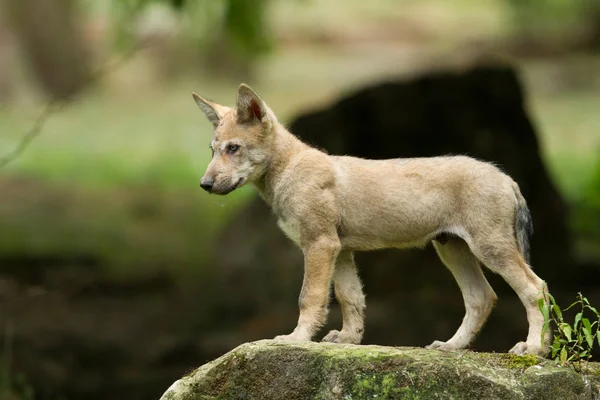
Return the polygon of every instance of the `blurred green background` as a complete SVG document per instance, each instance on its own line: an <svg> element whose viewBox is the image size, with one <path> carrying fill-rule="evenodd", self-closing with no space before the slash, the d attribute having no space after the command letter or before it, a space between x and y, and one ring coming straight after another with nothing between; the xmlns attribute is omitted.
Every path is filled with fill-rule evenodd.
<svg viewBox="0 0 600 400"><path fill-rule="evenodd" d="M2 0L0 31L0 156L11 154L50 102L61 106L45 119L39 134L17 158L0 168L0 308L0 324L4 347L0 396L41 398L39 392L68 396L53 387L52 379L38 380L28 366L11 356L21 333L34 332L39 320L51 318L47 309L25 306L55 295L87 290L100 281L126 290L129 282L168 281L185 300L191 317L199 319L190 335L200 335L205 327L201 305L188 305L191 298L200 303L208 301L197 288L213 274L215 242L222 228L254 193L247 187L226 197L209 196L199 189L199 181L210 158L211 127L191 99L192 90L223 104L233 104L238 83L249 82L271 106L282 121L331 102L354 89L389 79L409 79L425 71L465 67L489 56L516 65L526 88L528 112L537 128L543 158L556 184L571 207L569 224L578 259L600 261L600 2L593 0L384 0L373 2L354 0L44 0ZM150 320L156 299L136 309ZM133 313L111 322L117 325L140 314Z"/></svg>

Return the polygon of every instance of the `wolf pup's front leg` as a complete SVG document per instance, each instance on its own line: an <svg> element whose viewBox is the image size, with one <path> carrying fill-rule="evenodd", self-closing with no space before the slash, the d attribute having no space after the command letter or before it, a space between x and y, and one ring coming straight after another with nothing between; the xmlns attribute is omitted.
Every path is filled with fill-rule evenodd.
<svg viewBox="0 0 600 400"><path fill-rule="evenodd" d="M364 331L365 297L362 290L362 285L354 261L354 257L352 252L342 250L337 258L333 277L334 292L342 311L343 325L341 331L335 330L330 331L322 340L324 342L343 343L360 344Z"/></svg>
<svg viewBox="0 0 600 400"><path fill-rule="evenodd" d="M300 314L297 326L291 334L278 336L274 339L294 341L310 341L317 331L325 323L328 311L328 307L330 287L335 261L341 249L341 245L337 236L322 235L302 245L304 257L304 277L303 284L299 299Z"/></svg>

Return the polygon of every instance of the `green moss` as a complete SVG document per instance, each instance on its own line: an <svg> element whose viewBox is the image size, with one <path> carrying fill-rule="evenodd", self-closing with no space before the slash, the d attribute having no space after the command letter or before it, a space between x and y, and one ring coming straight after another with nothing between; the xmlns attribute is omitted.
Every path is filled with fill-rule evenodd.
<svg viewBox="0 0 600 400"><path fill-rule="evenodd" d="M513 369L524 369L539 364L541 360L537 356L529 354L527 355L503 354L503 357L508 359L506 367Z"/></svg>
<svg viewBox="0 0 600 400"><path fill-rule="evenodd" d="M525 369L544 362L544 359L534 355L529 354L527 355L517 355L509 353L477 353L476 357L480 359L486 360L489 365L510 369L524 370Z"/></svg>
<svg viewBox="0 0 600 400"><path fill-rule="evenodd" d="M376 373L371 373L358 376L357 377L354 384L349 391L352 398L362 399L363 398L389 398L389 396L399 394L407 387L403 379L398 376L399 372Z"/></svg>

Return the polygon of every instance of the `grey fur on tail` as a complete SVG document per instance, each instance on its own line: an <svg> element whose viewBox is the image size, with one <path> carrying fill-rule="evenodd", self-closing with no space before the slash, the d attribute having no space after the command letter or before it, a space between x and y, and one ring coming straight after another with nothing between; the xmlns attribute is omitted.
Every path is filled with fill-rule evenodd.
<svg viewBox="0 0 600 400"><path fill-rule="evenodd" d="M518 186L515 182L513 185L517 202L515 220L515 233L519 249L525 260L530 265L530 238L534 231L531 215L526 202L520 191Z"/></svg>

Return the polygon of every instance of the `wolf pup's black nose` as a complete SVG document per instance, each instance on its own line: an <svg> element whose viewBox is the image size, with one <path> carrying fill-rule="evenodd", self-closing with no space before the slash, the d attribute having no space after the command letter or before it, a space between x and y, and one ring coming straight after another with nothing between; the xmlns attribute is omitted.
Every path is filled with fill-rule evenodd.
<svg viewBox="0 0 600 400"><path fill-rule="evenodd" d="M212 189L214 182L212 179L203 179L200 184L201 188L205 190L210 193L212 190Z"/></svg>

